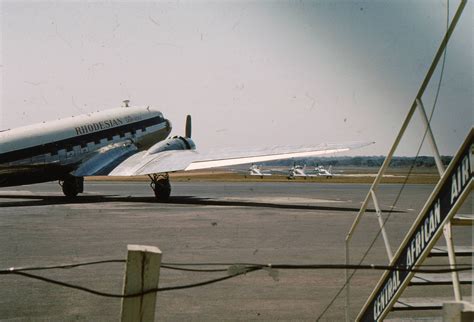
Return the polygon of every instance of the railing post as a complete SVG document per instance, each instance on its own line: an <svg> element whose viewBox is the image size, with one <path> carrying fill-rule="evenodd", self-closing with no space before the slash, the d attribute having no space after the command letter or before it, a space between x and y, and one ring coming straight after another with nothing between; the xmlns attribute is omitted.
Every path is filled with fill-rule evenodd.
<svg viewBox="0 0 474 322"><path fill-rule="evenodd" d="M444 176L443 175L445 171L437 146L436 142L434 138L428 118L423 104L421 100L417 98L416 101L424 124L426 128L429 143L430 143L438 170L440 176ZM443 229L444 236L446 241L449 259L449 262L452 268L455 266L456 262L455 252L453 243L452 238L451 228L451 224L452 223L448 222ZM452 274L452 280L454 293L456 301L461 301L462 299L460 288L459 277L457 272L453 271Z"/></svg>
<svg viewBox="0 0 474 322"><path fill-rule="evenodd" d="M382 217L382 212L378 202L378 200L374 191L370 190L371 195L374 203L374 206L376 210L376 215L378 220L382 235L387 254L389 263L392 261L393 257L392 249L391 248L386 231L385 226L385 224Z"/></svg>
<svg viewBox="0 0 474 322"><path fill-rule="evenodd" d="M348 265L350 265L350 253L349 249L350 245L350 238L348 241L346 238L345 245L345 262L346 266L345 271L346 294L345 313L345 320L346 322L350 322L350 283L349 270Z"/></svg>
<svg viewBox="0 0 474 322"><path fill-rule="evenodd" d="M449 221L443 228L443 232L446 242L447 249L448 253L448 257L451 269L456 267L456 257L452 237L451 223ZM453 271L451 274L455 300L460 302L462 299L460 288L459 276L457 271Z"/></svg>
<svg viewBox="0 0 474 322"><path fill-rule="evenodd" d="M157 247L137 245L127 245L128 252L123 292L124 295L135 294L158 288L158 284L162 253ZM122 322L130 322L134 321L145 322L149 321L153 322L155 318L156 296L156 292L152 292L145 295L126 298L122 298L121 319Z"/></svg>
<svg viewBox="0 0 474 322"><path fill-rule="evenodd" d="M422 102L420 98L416 99L417 104L421 117L426 129L425 129L427 137L432 149L433 154L436 164L440 177L444 174L445 169L443 164L441 158L434 136L432 132L430 122L426 114L426 111Z"/></svg>

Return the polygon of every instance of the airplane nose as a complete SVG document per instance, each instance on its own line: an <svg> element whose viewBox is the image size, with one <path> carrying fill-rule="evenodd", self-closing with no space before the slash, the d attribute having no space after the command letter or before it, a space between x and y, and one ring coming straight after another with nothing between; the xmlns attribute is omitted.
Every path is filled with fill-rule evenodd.
<svg viewBox="0 0 474 322"><path fill-rule="evenodd" d="M167 119L165 119L166 125L167 132L168 131L170 132L172 128L172 126L171 122Z"/></svg>

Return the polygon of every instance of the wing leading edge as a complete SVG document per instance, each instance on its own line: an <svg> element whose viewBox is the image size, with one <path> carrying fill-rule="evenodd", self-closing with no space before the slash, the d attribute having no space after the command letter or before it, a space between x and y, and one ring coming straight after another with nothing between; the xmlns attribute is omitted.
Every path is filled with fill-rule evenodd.
<svg viewBox="0 0 474 322"><path fill-rule="evenodd" d="M181 171L186 171L212 168L235 165L304 157L308 157L324 155L348 151L354 149L363 147L376 142L361 142L363 143L339 144L324 144L312 146L277 146L265 148L251 149L223 149L200 152L196 150L176 150L160 152L155 154L151 154L145 151L137 153L129 157L122 162L109 173L109 176L132 176Z"/></svg>

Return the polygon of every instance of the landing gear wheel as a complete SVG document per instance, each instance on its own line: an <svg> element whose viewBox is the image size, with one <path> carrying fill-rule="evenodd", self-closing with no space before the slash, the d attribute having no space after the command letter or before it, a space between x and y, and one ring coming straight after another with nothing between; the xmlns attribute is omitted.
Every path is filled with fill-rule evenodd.
<svg viewBox="0 0 474 322"><path fill-rule="evenodd" d="M76 197L80 192L81 194L84 190L84 178L82 177L76 177L70 176L59 182L62 188L63 193L66 197L71 198Z"/></svg>
<svg viewBox="0 0 474 322"><path fill-rule="evenodd" d="M149 175L149 176L152 181L150 185L153 190L155 194L156 199L161 202L164 202L169 200L170 195L171 191L171 187L168 174L152 174L154 175Z"/></svg>

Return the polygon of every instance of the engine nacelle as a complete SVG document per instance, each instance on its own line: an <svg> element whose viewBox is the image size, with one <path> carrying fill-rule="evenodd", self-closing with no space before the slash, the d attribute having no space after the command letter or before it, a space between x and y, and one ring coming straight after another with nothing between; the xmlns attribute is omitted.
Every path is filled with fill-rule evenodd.
<svg viewBox="0 0 474 322"><path fill-rule="evenodd" d="M161 141L152 146L147 152L150 154L154 154L165 151L176 150L195 150L195 145L191 138L187 138L179 136L174 136L174 137Z"/></svg>

